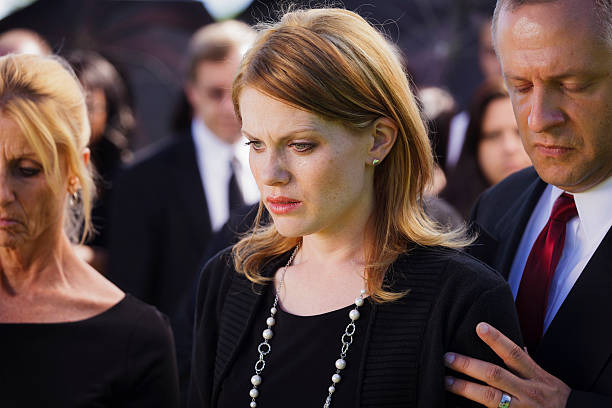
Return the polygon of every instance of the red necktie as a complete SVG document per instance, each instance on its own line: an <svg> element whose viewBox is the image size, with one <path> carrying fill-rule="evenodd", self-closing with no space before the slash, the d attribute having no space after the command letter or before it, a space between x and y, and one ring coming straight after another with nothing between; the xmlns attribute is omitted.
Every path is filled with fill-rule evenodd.
<svg viewBox="0 0 612 408"><path fill-rule="evenodd" d="M566 223L577 214L575 203L572 195L564 193L555 201L550 218L534 243L526 263L520 284L516 300L516 305L525 344L531 352L535 351L542 337L550 284L561 256L565 241Z"/></svg>

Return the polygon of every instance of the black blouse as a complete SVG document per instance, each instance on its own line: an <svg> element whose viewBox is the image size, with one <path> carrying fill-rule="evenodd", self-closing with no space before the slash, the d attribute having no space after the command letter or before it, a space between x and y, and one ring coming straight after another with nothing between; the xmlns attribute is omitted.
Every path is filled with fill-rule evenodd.
<svg viewBox="0 0 612 408"><path fill-rule="evenodd" d="M331 377L336 372L335 361L340 358L341 346L341 337L350 321L349 312L356 307L352 304L341 309L313 316L297 316L284 311L279 306L276 316L276 323L273 328L274 336L269 342L272 350L265 358L266 365L261 375L262 383L258 388L260 395L256 399L257 407L276 407L309 408L323 406L328 393L328 388L332 384ZM223 408L248 407L251 400L248 392L252 387L250 380L255 373L254 366L259 357L257 347L263 340L262 335L274 298L274 289L267 287L265 299L259 306L251 329L247 339L228 375L222 383L218 406ZM332 407L345 407L354 406L358 381L358 370L364 345L365 330L371 307L367 299L359 309L360 317L355 323L355 333L346 357L347 366L341 373L341 378L332 397Z"/></svg>
<svg viewBox="0 0 612 408"><path fill-rule="evenodd" d="M172 335L167 319L154 308L127 294L123 300L101 314L81 321L57 323L0 323L0 408L24 407L100 408L105 407L178 407L178 385Z"/></svg>

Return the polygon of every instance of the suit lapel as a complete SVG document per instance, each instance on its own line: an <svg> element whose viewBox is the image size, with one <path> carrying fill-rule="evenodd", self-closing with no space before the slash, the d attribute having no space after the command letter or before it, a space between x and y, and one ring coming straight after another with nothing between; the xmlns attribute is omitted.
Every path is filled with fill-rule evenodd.
<svg viewBox="0 0 612 408"><path fill-rule="evenodd" d="M609 317L612 313L612 305L609 300L612 289L612 231L610 229L586 266L551 323L535 355L536 361L552 374L561 378L572 388L587 390L591 388L596 381L601 370L612 355L612 328L609 324Z"/></svg>
<svg viewBox="0 0 612 408"><path fill-rule="evenodd" d="M495 228L497 237L499 244L496 257L497 262L494 266L507 280L519 244L526 226L533 210L547 184L537 177L525 190L515 202L513 206L501 217Z"/></svg>
<svg viewBox="0 0 612 408"><path fill-rule="evenodd" d="M203 187L201 176L199 171L194 143L190 133L182 135L177 147L176 153L172 158L171 171L174 172L176 199L175 205L182 210L194 235L192 239L198 242L209 237L212 231L205 193Z"/></svg>

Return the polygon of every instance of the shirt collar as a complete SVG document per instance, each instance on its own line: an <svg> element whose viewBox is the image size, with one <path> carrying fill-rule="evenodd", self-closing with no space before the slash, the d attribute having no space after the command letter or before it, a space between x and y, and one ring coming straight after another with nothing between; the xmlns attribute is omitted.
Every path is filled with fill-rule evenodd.
<svg viewBox="0 0 612 408"><path fill-rule="evenodd" d="M606 180L586 191L579 193L571 193L574 197L578 214L582 225L587 236L598 236L603 232L609 228L612 223L612 213L609 206L604 203L612 203L612 176ZM550 208L552 209L554 202L564 191L552 185L552 191L550 197Z"/></svg>
<svg viewBox="0 0 612 408"><path fill-rule="evenodd" d="M191 125L192 134L198 150L206 157L210 157L222 162L224 161L229 162L232 158L234 154L235 145L226 143L213 134L212 132L200 119L194 118Z"/></svg>

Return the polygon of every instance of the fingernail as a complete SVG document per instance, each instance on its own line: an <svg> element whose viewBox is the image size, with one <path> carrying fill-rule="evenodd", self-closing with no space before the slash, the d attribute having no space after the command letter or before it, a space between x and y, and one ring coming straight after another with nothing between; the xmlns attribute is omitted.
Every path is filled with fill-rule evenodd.
<svg viewBox="0 0 612 408"><path fill-rule="evenodd" d="M453 385L455 381L455 379L453 377L447 376L445 378L445 383L446 387L449 387Z"/></svg>
<svg viewBox="0 0 612 408"><path fill-rule="evenodd" d="M479 332L482 334L487 334L489 330L489 325L485 323L480 323L478 329L479 327Z"/></svg>
<svg viewBox="0 0 612 408"><path fill-rule="evenodd" d="M455 360L456 356L452 353L446 353L444 356L444 358L447 364L452 364Z"/></svg>

